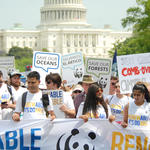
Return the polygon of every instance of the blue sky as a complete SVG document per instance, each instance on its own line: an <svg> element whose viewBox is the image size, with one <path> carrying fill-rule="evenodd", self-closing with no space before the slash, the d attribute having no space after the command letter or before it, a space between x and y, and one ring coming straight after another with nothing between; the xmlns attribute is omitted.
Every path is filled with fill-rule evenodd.
<svg viewBox="0 0 150 150"><path fill-rule="evenodd" d="M24 28L27 29L33 29L38 25L40 24L40 7L42 7L43 6L44 0L0 0L0 29L7 29L12 27L14 23L22 23ZM87 16L87 22L93 26L94 27L99 28L103 28L105 23L106 24L110 24L112 28L113 29L118 30L122 30L121 21L122 18L126 17L126 11L129 7L134 6L135 6L136 2L136 0L83 0L83 2L88 11Z"/></svg>

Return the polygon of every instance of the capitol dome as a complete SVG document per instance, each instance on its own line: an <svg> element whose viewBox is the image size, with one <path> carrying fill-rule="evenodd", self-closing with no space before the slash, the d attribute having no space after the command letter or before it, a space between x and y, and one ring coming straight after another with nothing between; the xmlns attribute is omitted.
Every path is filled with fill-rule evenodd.
<svg viewBox="0 0 150 150"><path fill-rule="evenodd" d="M41 22L39 27L40 29L55 28L86 28L90 26L90 24L87 24L86 17L86 9L83 4L82 1L83 0L44 0L44 5L45 6L41 7L40 13L41 11Z"/></svg>

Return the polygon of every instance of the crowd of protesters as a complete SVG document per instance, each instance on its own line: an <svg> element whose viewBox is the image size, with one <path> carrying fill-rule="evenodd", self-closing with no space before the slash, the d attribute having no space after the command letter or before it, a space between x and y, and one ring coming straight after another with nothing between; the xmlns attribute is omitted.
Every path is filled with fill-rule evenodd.
<svg viewBox="0 0 150 150"><path fill-rule="evenodd" d="M31 71L27 76L27 87L21 87L20 76L22 75L18 72L13 72L9 74L9 79L7 82L3 80L3 74L0 70L0 120L10 120L19 121L22 119L44 119L49 118L53 120L56 118L81 118L86 122L90 119L94 118L101 119L107 119L111 122L115 122L119 124L124 128L128 127L144 127L149 124L150 108L149 84L142 82L137 82L134 86L131 94L121 94L119 81L117 77L111 77L110 82L110 89L108 95L104 95L102 86L93 80L92 76L88 75L84 75L82 81L76 85L70 86L65 86L66 81L62 81L61 76L57 73L50 73L46 76L45 81L46 86L48 90L63 90L63 100L55 105L50 94L43 94L43 90L39 89L40 81L40 74L35 71Z"/></svg>

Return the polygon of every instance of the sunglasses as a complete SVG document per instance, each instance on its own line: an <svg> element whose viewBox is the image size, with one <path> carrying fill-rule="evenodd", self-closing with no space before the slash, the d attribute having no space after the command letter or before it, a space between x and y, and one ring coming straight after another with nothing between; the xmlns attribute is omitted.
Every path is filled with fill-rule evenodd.
<svg viewBox="0 0 150 150"><path fill-rule="evenodd" d="M114 86L117 84L113 82L110 84Z"/></svg>
<svg viewBox="0 0 150 150"><path fill-rule="evenodd" d="M115 86L115 88L120 88L120 86Z"/></svg>
<svg viewBox="0 0 150 150"><path fill-rule="evenodd" d="M0 84L4 83L2 82L4 81L0 81Z"/></svg>
<svg viewBox="0 0 150 150"><path fill-rule="evenodd" d="M78 90L76 90L72 93L81 93L83 91Z"/></svg>
<svg viewBox="0 0 150 150"><path fill-rule="evenodd" d="M49 84L52 82L50 81L45 82L48 84Z"/></svg>

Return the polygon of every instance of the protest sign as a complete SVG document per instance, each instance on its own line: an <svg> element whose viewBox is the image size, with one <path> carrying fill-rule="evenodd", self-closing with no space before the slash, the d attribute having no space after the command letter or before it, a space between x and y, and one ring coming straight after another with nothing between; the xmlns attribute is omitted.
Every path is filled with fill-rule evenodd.
<svg viewBox="0 0 150 150"><path fill-rule="evenodd" d="M61 118L65 118L65 116L64 112L63 112L59 109L60 107L63 103L63 91L61 90L44 90L43 93L46 94L50 95L51 101L52 99L54 110L54 114L55 112L56 117Z"/></svg>
<svg viewBox="0 0 150 150"><path fill-rule="evenodd" d="M41 79L40 88L41 88L45 89L46 87L45 82L45 78L48 73L53 72L53 73L55 72L60 73L60 61L61 57L60 54L55 53L43 52L34 51L33 58L32 72L33 71L38 71L40 73Z"/></svg>
<svg viewBox="0 0 150 150"><path fill-rule="evenodd" d="M83 56L81 52L77 52L75 53L74 53L62 56L62 76L63 80L66 80L67 81L67 85L71 85L76 84L80 81L82 81L83 76L84 72L84 69Z"/></svg>
<svg viewBox="0 0 150 150"><path fill-rule="evenodd" d="M124 129L118 124L114 123L113 124L106 120L93 119L88 121L87 123L80 119L56 119L52 122L48 119L43 120L37 119L39 120L35 120L23 120L19 122L7 121L0 121L0 149L5 150L11 149L16 150L24 150L22 149L30 150L28 149L35 150L136 150L134 149L143 150L148 150L150 147L150 129L145 129L139 130L130 128Z"/></svg>
<svg viewBox="0 0 150 150"><path fill-rule="evenodd" d="M8 79L8 73L15 71L14 67L15 69L15 65L14 56L3 56L1 57L0 58L0 69L3 73L3 79L6 80Z"/></svg>
<svg viewBox="0 0 150 150"><path fill-rule="evenodd" d="M143 53L143 54L125 55L121 56L117 56L118 68L119 77L120 87L121 93L125 94L126 93L132 93L132 89L136 82L138 81L149 82L150 84L150 61L149 56L150 58L150 53Z"/></svg>
<svg viewBox="0 0 150 150"><path fill-rule="evenodd" d="M88 58L87 56L86 60L85 69L85 74L89 74L93 76L95 82L97 82L102 85L104 93L104 94L108 94L109 90L110 81L111 73L111 61L110 59L94 58Z"/></svg>
<svg viewBox="0 0 150 150"><path fill-rule="evenodd" d="M14 56L9 56L5 57L0 57L0 67L7 68L14 68Z"/></svg>

